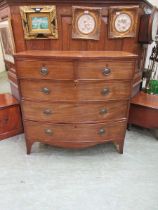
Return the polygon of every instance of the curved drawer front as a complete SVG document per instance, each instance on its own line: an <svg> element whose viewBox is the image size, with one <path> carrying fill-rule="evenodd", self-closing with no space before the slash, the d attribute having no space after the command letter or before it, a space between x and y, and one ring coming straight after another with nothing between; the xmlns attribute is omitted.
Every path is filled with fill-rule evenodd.
<svg viewBox="0 0 158 210"><path fill-rule="evenodd" d="M120 122L109 124L58 124L54 124L38 123L29 121L25 121L27 122L24 122L27 135L27 138L33 141L52 142L101 142L113 140L122 140L124 137L126 126L126 122Z"/></svg>
<svg viewBox="0 0 158 210"><path fill-rule="evenodd" d="M73 103L46 103L48 102L41 103L35 102L25 101L23 102L22 103L23 111L23 115L24 119L36 121L41 121L59 123L67 123L98 122L104 122L110 120L114 120L125 119L127 116L128 105L127 101L119 102L111 102L89 103L81 103L77 104Z"/></svg>
<svg viewBox="0 0 158 210"><path fill-rule="evenodd" d="M21 78L26 78L31 79L35 78L38 79L42 79L67 80L71 80L74 78L73 67L73 63L69 61L46 61L17 61L17 69L18 77Z"/></svg>
<svg viewBox="0 0 158 210"><path fill-rule="evenodd" d="M96 61L94 64L94 61L87 61L85 62L79 62L78 67L78 78L81 79L100 79L104 80L115 79L128 79L130 80L134 74L135 62L131 62L115 61L108 62L104 61Z"/></svg>
<svg viewBox="0 0 158 210"><path fill-rule="evenodd" d="M80 82L76 83L72 82L57 82L49 81L37 80L39 81L33 80L22 80L20 81L22 96L23 98L27 98L32 100L55 101L88 101L86 100L93 101L98 101L115 100L128 99L130 96L131 90L131 86L130 82Z"/></svg>

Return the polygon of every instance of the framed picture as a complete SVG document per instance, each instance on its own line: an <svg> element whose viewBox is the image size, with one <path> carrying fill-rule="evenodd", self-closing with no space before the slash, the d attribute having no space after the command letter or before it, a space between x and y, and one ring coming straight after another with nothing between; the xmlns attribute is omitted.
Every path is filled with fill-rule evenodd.
<svg viewBox="0 0 158 210"><path fill-rule="evenodd" d="M137 32L138 18L139 7L137 6L122 7L116 6L118 7L110 7L109 10L109 38L119 38L132 37L136 37Z"/></svg>
<svg viewBox="0 0 158 210"><path fill-rule="evenodd" d="M25 39L57 39L58 37L57 21L56 12L56 7L54 6L22 6L24 7L20 7L20 11L22 19L23 27L24 31L24 35Z"/></svg>
<svg viewBox="0 0 158 210"><path fill-rule="evenodd" d="M72 23L72 38L75 39L86 39L99 40L100 36L101 17L101 8L95 7L85 7L73 6L72 9L73 18Z"/></svg>
<svg viewBox="0 0 158 210"><path fill-rule="evenodd" d="M9 62L14 63L14 59L13 55L15 51L15 45L13 35L11 24L11 23L10 19L6 19L8 20L0 21L0 40L2 47L3 54L4 56L4 60L5 60Z"/></svg>

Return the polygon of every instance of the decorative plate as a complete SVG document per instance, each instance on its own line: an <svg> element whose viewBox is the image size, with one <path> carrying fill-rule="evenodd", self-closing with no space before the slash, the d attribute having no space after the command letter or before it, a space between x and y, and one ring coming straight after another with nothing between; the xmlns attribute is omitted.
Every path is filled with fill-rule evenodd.
<svg viewBox="0 0 158 210"><path fill-rule="evenodd" d="M90 39L99 40L100 34L101 16L101 8L92 7L94 8L88 7L78 7L74 6L72 9L73 14L72 29L72 38L75 39Z"/></svg>
<svg viewBox="0 0 158 210"><path fill-rule="evenodd" d="M138 12L139 7L137 6L132 6L130 7L110 7L109 12L109 38L118 38L131 37L135 37L137 33Z"/></svg>

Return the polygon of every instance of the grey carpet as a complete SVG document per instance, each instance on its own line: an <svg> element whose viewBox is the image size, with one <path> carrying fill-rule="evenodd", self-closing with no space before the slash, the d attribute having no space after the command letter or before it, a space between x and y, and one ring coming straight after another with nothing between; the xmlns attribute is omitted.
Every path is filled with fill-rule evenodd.
<svg viewBox="0 0 158 210"><path fill-rule="evenodd" d="M38 143L34 145L30 156L26 155L24 136L20 135L0 142L0 210L158 210L158 142L148 130L144 130L137 128L133 128L131 132L127 131L124 155L118 154L112 144L99 145L95 147L83 150L79 150L75 151L56 148L44 145Z"/></svg>

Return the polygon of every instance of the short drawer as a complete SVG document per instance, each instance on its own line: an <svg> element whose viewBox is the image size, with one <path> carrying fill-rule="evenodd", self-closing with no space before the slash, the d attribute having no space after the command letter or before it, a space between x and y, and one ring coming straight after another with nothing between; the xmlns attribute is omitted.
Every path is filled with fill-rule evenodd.
<svg viewBox="0 0 158 210"><path fill-rule="evenodd" d="M99 79L103 80L116 79L132 79L133 77L135 66L135 62L115 61L95 61L95 64L94 61L87 61L85 62L83 61L78 63L78 79Z"/></svg>
<svg viewBox="0 0 158 210"><path fill-rule="evenodd" d="M37 81L31 80L22 80L20 81L21 87L22 97L28 99L41 101L97 101L118 100L127 99L130 97L131 91L131 83L127 81L116 82L110 81L112 82L76 82L78 83L70 82L61 82L45 81L41 80Z"/></svg>
<svg viewBox="0 0 158 210"><path fill-rule="evenodd" d="M108 102L80 103L51 103L43 102L43 103L27 101L23 101L22 103L23 115L24 119L28 120L39 121L58 123L84 123L99 122L112 121L121 119L125 119L127 117L128 103L127 101L123 101L119 102L118 101L112 102Z"/></svg>
<svg viewBox="0 0 158 210"><path fill-rule="evenodd" d="M71 80L74 78L73 67L73 63L70 61L29 61L17 61L16 66L17 64L17 73L19 78L26 78L31 79L35 78L38 79L42 79L67 80Z"/></svg>
<svg viewBox="0 0 158 210"><path fill-rule="evenodd" d="M120 140L124 139L125 132L126 128L126 121L119 122L110 124L102 124L104 123L96 124L58 124L40 123L28 121L24 121L25 127L25 129L27 136L28 139L33 141L50 142L77 142L100 142L116 140Z"/></svg>

